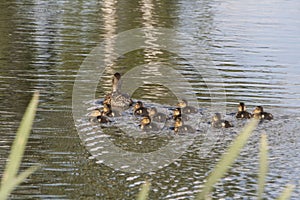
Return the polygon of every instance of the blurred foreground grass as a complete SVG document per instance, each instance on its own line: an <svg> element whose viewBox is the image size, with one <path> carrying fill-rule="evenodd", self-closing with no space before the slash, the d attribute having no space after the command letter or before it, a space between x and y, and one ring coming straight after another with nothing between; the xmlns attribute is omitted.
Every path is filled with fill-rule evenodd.
<svg viewBox="0 0 300 200"><path fill-rule="evenodd" d="M0 193L0 200L4 200L8 198L11 192L32 173L37 170L38 166L33 166L18 174L19 169L21 162L32 126L34 119L38 103L39 98L39 94L37 91L33 96L33 97L29 104L23 117L17 132L16 137L12 145L10 154L7 161L1 182Z"/></svg>

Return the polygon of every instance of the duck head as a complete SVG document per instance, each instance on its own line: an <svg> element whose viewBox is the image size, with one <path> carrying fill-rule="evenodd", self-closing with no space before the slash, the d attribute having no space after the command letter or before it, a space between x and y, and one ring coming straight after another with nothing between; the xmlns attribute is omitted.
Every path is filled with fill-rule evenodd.
<svg viewBox="0 0 300 200"><path fill-rule="evenodd" d="M119 89L119 84L120 86L119 82L121 78L120 72L119 74L118 72L114 74L112 81L112 85L113 89L112 87L112 92L117 92Z"/></svg>

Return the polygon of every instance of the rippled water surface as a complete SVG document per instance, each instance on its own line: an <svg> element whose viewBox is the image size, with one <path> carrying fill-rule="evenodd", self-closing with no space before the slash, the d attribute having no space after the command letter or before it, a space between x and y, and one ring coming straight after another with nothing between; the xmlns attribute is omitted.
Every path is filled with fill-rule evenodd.
<svg viewBox="0 0 300 200"><path fill-rule="evenodd" d="M151 0L129 1L106 0L102 1L5 1L0 4L0 102L1 123L0 130L0 168L1 174L19 123L33 92L39 89L41 96L38 111L22 164L22 169L38 163L42 167L13 192L11 199L134 199L145 179L151 182L150 199L192 199L201 189L205 180L222 154L244 125L244 121L238 121L230 114L236 112L237 102L244 101L251 112L256 105L261 105L275 116L274 120L260 124L230 171L215 187L213 199L255 199L257 189L258 145L260 135L265 132L268 136L270 169L268 174L265 195L267 199L275 199L289 182L296 185L292 198L297 200L300 195L299 184L300 166L299 145L300 53L300 4L298 0L224 1L175 1ZM112 124L101 127L88 121L88 112L99 105L95 99L102 98L111 91L111 77L116 70L124 75L123 88L131 91L133 99L145 101L147 106L154 106L169 115L177 100L176 96L188 97L191 104L199 108L201 112L191 117L189 123L198 130L193 136L175 135L163 123L161 134L141 133L138 125L140 120L133 116L131 110L125 111L125 116L115 120ZM236 126L228 129L212 129L209 124L212 114L218 110L224 117ZM136 49L137 40L130 40L126 34L137 28L143 28L145 41ZM127 43L120 48L117 37L125 33ZM164 37L159 28L168 28L171 34ZM160 77L161 84L154 81L155 77ZM161 151L169 146L167 153ZM98 51L91 53L98 46ZM121 52L128 47L128 52Z"/></svg>

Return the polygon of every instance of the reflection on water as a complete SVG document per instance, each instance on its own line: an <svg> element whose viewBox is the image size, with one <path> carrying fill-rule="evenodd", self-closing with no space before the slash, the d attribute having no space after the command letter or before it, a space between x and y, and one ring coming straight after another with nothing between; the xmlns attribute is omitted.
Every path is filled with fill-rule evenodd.
<svg viewBox="0 0 300 200"><path fill-rule="evenodd" d="M142 0L135 2L104 0L106 1L72 2L25 1L3 2L0 7L0 68L0 112L3 118L0 122L1 146L0 170L3 171L5 161L20 120L33 91L37 89L41 91L41 99L34 127L22 165L22 170L38 162L42 165L41 169L13 192L12 199L76 199L80 198L119 199L133 199L144 180L149 180L152 184L151 199L175 199L192 198L201 189L203 182L221 154L244 124L224 112L226 119L233 121L235 127L231 129L210 131L205 137L200 134L193 140L193 144L175 161L169 165L156 171L145 173L128 173L110 168L103 164L99 164L88 151L83 141L79 139L72 116L72 93L74 81L80 65L93 48L103 41L108 41L104 49L107 66L99 82L96 96L102 97L111 90L111 76L116 70L124 74L140 65L150 64L147 73L156 74L162 66L172 66L188 80L194 91L188 91L197 97L198 104L203 110L203 124L199 127L204 129L211 116L211 105L226 104L227 113L235 112L237 103L241 101L246 102L249 110L260 104L265 106L266 110L274 114L276 120L260 124L228 175L217 184L214 193L214 198L254 198L256 193L258 160L258 141L261 133L267 132L270 146L270 165L265 196L270 199L276 198L287 182L298 184L299 170L299 123L299 79L300 21L299 4L297 0L285 1L274 0L270 1L166 1ZM141 27L147 28L145 47L128 53L115 60L115 40L108 39L123 31ZM108 133L103 135L111 138L115 145L125 150L151 151L170 142L170 137L143 140L128 138L118 130L107 128ZM164 86L147 82L134 92L134 98L168 106L174 105L176 101L170 89ZM161 49L157 40L159 36L156 27L173 28L179 38L173 38L180 46L179 55ZM292 198L296 200L300 193L297 187ZM211 102L213 97L220 97L219 102ZM87 126L85 130L90 131L93 127ZM224 90L227 98L221 98ZM147 148L142 147L143 142L147 144Z"/></svg>

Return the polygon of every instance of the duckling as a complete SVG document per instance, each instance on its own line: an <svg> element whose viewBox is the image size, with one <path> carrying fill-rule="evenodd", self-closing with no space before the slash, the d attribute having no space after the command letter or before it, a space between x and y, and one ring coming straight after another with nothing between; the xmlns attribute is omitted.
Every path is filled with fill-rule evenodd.
<svg viewBox="0 0 300 200"><path fill-rule="evenodd" d="M262 106L258 106L254 109L252 117L256 119L259 119L264 120L264 119L268 120L272 120L273 119L273 115L270 113L265 112L264 113L263 108Z"/></svg>
<svg viewBox="0 0 300 200"><path fill-rule="evenodd" d="M101 110L97 108L98 109L95 109L91 112L89 116L92 117L96 117L101 115Z"/></svg>
<svg viewBox="0 0 300 200"><path fill-rule="evenodd" d="M111 94L107 94L109 95L106 95L103 101L103 106L104 104L111 105Z"/></svg>
<svg viewBox="0 0 300 200"><path fill-rule="evenodd" d="M141 121L141 125L140 125L142 130L147 131L157 131L159 130L158 126L154 123L151 122L151 118L149 116L145 116Z"/></svg>
<svg viewBox="0 0 300 200"><path fill-rule="evenodd" d="M148 109L149 115L152 119L153 121L160 122L166 122L167 118L167 116L165 114L158 112L156 108L154 107L150 108L149 111Z"/></svg>
<svg viewBox="0 0 300 200"><path fill-rule="evenodd" d="M195 129L192 128L192 127L188 125L184 125L182 120L179 116L177 119L176 117L174 128L175 133L195 133Z"/></svg>
<svg viewBox="0 0 300 200"><path fill-rule="evenodd" d="M187 115L183 114L182 115L181 108L176 108L173 112L173 119L176 120L177 118L181 118L183 121L187 121L189 119Z"/></svg>
<svg viewBox="0 0 300 200"><path fill-rule="evenodd" d="M246 107L244 103L242 102L240 102L238 108L238 112L236 114L236 118L241 119L250 119L252 115L250 115L252 114L246 111Z"/></svg>
<svg viewBox="0 0 300 200"><path fill-rule="evenodd" d="M106 123L111 122L108 118L104 116L103 111L100 111L100 109L96 109L92 111L90 115L91 119L90 117L90 122L99 123Z"/></svg>
<svg viewBox="0 0 300 200"><path fill-rule="evenodd" d="M122 115L118 112L119 111L114 110L113 111L110 104L104 104L103 107L103 115L110 117L118 117Z"/></svg>
<svg viewBox="0 0 300 200"><path fill-rule="evenodd" d="M144 107L143 103L141 101L137 101L135 105L134 106L134 115L144 116L148 116L149 114L148 109Z"/></svg>
<svg viewBox="0 0 300 200"><path fill-rule="evenodd" d="M186 100L184 99L183 99L176 105L181 108L183 113L188 114L193 114L198 113L198 109L194 107L190 106L188 106L188 104Z"/></svg>
<svg viewBox="0 0 300 200"><path fill-rule="evenodd" d="M230 122L226 120L222 120L221 118L221 114L219 113L215 113L215 114L212 119L212 123L211 123L213 127L218 128L226 128L233 127L233 126Z"/></svg>
<svg viewBox="0 0 300 200"><path fill-rule="evenodd" d="M121 74L117 72L117 73L114 74L112 81L112 91L110 101L112 107L121 107L126 108L132 105L133 103L132 99L130 98L128 94L125 94L121 93L121 83L120 78L121 80Z"/></svg>

